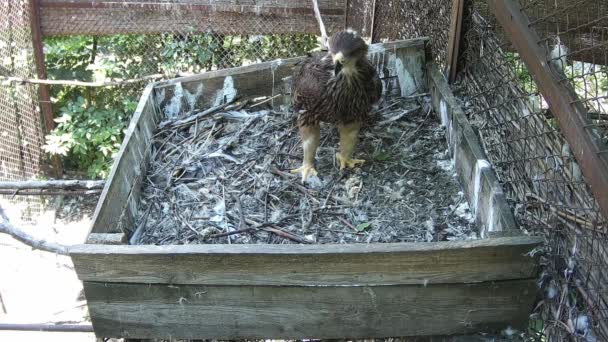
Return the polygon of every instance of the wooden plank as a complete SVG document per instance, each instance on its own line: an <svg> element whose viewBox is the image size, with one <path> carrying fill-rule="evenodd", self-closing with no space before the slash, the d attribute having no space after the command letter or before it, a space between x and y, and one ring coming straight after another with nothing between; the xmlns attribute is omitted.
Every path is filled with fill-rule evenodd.
<svg viewBox="0 0 608 342"><path fill-rule="evenodd" d="M131 121L124 139L100 198L93 217L93 222L90 233L121 233L120 223L125 219L125 206L134 187L138 185L148 166L144 159L145 152L150 145L152 131L157 123L154 106L154 100L151 96L154 84L150 84L144 90L137 108ZM144 125L143 123L150 120L154 121L154 125Z"/></svg>
<svg viewBox="0 0 608 342"><path fill-rule="evenodd" d="M293 73L295 64L301 61L302 57L282 59L240 67L218 70L157 83L156 88L158 105L167 117L171 117L188 113L196 108L200 109L219 104L224 100L228 100L236 96L268 96L276 93ZM423 76L422 64L416 64L424 56L418 52L423 50L428 38L420 38L380 44L372 44L369 49L369 58L373 62L384 79L386 88L387 83L393 78L399 78L400 82L404 80L403 73L398 76L398 71L406 70L410 78L414 77L418 84L425 83ZM397 68L397 62L402 63ZM410 60L415 62L407 64Z"/></svg>
<svg viewBox="0 0 608 342"><path fill-rule="evenodd" d="M446 74L449 83L452 83L455 79L457 72L460 43L461 42L462 22L465 0L454 0L452 3L451 17L447 51Z"/></svg>
<svg viewBox="0 0 608 342"><path fill-rule="evenodd" d="M69 248L79 279L86 281L133 283L197 284L220 285L356 285L421 284L448 283L471 283L495 280L521 279L535 277L537 271L536 258L527 255L542 241L538 238L521 236L468 241L413 243L331 245L227 245L129 246L80 245Z"/></svg>
<svg viewBox="0 0 608 342"><path fill-rule="evenodd" d="M536 286L535 279L465 285L446 284L430 285L311 287L237 286L181 286L84 282L84 287L90 313L97 336L110 337L151 338L240 339L275 338L293 339L310 338L375 338L399 336L445 335L471 333L480 331L489 332L505 329L508 325L517 329L525 326L535 298Z"/></svg>
<svg viewBox="0 0 608 342"><path fill-rule="evenodd" d="M290 33L318 33L318 27L309 1L295 0L277 2L276 0L251 1L233 0L214 1L204 0L192 0L167 3L168 2L140 0L122 1L73 1L41 0L42 31L45 36L58 35L91 34L153 34L165 32L182 32L205 33L211 31L222 34L251 34L252 26L256 29L255 34ZM329 32L342 28L345 19L344 0L323 0L318 4Z"/></svg>
<svg viewBox="0 0 608 342"><path fill-rule="evenodd" d="M467 118L453 94L445 78L434 63L430 63L427 67L432 98L432 103L435 111L440 117L442 124L446 129L448 145L452 153L455 168L469 204L480 228L482 237L495 236L499 234L519 234L520 232L497 177L488 160L477 136L469 123Z"/></svg>
<svg viewBox="0 0 608 342"><path fill-rule="evenodd" d="M550 65L547 61L548 51L542 44L538 44L540 39L537 33L530 28L530 21L523 11L519 3L514 0L488 0L489 7L494 14L520 55L537 84L542 94L549 105L551 111L559 121L561 130L582 170L586 180L597 202L604 217L608 217L608 163L608 154L598 153L603 149L607 148L587 128L589 122L586 118L586 111L583 105L578 101L575 93L567 82L560 82L556 73L552 71Z"/></svg>
<svg viewBox="0 0 608 342"><path fill-rule="evenodd" d="M36 75L38 79L47 79L47 74L42 39L41 24L39 6L40 0L29 0L30 14L30 21L34 61L36 66ZM42 118L45 126L45 134L49 134L55 127L54 117L52 105L50 98L50 90L48 85L42 84L37 86L39 98L40 109L42 114ZM62 175L63 171L62 165L59 156L54 155L49 158L52 165L52 170L46 174L58 178Z"/></svg>
<svg viewBox="0 0 608 342"><path fill-rule="evenodd" d="M126 244L127 240L125 233L92 233L88 235L86 242L88 244L112 245L121 245Z"/></svg>

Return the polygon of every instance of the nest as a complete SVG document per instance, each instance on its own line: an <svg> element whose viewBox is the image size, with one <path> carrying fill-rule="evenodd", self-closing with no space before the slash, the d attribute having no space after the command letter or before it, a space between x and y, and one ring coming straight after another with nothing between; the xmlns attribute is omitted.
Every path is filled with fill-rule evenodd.
<svg viewBox="0 0 608 342"><path fill-rule="evenodd" d="M362 167L340 171L335 160L339 138L338 130L332 125L322 126L320 147L317 152L316 168L320 174L303 185L299 176L290 174L289 170L300 166L302 159L301 143L294 114L286 110L273 110L270 99L256 99L215 107L193 115L162 122L154 136L149 170L143 185L135 233L131 234L131 244L272 243L353 243L438 241L476 238L473 220L455 176L451 156L446 147L444 130L431 112L428 95L423 94L406 98L398 97L385 98L371 116L370 122L363 127L354 157L367 160Z"/></svg>

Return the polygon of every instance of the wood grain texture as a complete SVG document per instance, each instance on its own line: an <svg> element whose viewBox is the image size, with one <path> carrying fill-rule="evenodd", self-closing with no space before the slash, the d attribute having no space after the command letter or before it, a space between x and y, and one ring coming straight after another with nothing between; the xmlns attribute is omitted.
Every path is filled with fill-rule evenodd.
<svg viewBox="0 0 608 342"><path fill-rule="evenodd" d="M487 240L420 243L330 245L200 245L178 246L108 246L82 245L71 248L70 253L80 280L125 283L235 285L367 285L469 283L497 280L522 279L536 277L536 259L527 255L541 241L537 238L525 237L507 237Z"/></svg>
<svg viewBox="0 0 608 342"><path fill-rule="evenodd" d="M466 198L476 216L476 222L481 231L483 237L503 235L521 234L510 208L507 203L502 187L492 167L476 170L476 166L479 161L489 162L487 157L478 138L452 92L444 76L439 70L435 63L430 63L427 67L429 76L428 82L431 89L432 103L435 111L442 121L446 128L446 136L449 148L453 156L454 164L458 177Z"/></svg>
<svg viewBox="0 0 608 342"><path fill-rule="evenodd" d="M261 338L361 338L401 336L442 335L497 331L507 327L522 328L527 321L534 300L535 280L512 281L466 285L443 284L439 285L410 285L363 287L282 287L260 286L180 286L84 282L85 293L96 334L104 337L230 339Z"/></svg>
<svg viewBox="0 0 608 342"><path fill-rule="evenodd" d="M169 117L180 115L212 106L218 105L234 96L270 96L282 93L289 96L290 82L296 63L303 61L302 57L282 59L240 67L218 70L157 83L155 87L157 104L162 112ZM405 69L418 85L426 83L423 76L424 54L421 52L429 38L420 38L386 43L374 44L370 46L368 56L380 75L385 87L385 91L397 90L399 82L405 79L398 71ZM281 103L282 99L275 99L275 103Z"/></svg>
<svg viewBox="0 0 608 342"><path fill-rule="evenodd" d="M123 227L133 222L133 211L127 212L127 204L135 200L132 195L134 190L139 191L141 179L145 174L148 166L146 157L153 133L159 119L152 96L153 84L149 84L145 89L129 126L121 147L110 172L93 217L93 222L90 233L118 233L123 232Z"/></svg>

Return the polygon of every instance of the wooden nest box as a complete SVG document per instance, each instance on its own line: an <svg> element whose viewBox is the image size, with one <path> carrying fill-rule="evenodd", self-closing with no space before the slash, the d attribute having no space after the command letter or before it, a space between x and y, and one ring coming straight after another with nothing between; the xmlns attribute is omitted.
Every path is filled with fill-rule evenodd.
<svg viewBox="0 0 608 342"><path fill-rule="evenodd" d="M97 336L135 338L243 339L270 338L300 339L309 338L367 338L452 335L525 328L536 297L537 258L531 252L541 243L539 239L521 234L506 203L499 184L467 119L457 104L443 76L428 56L426 38L371 45L370 58L385 80L385 89L410 95L412 86L422 87L431 94L433 107L446 129L447 143L454 157L457 176L468 201L476 207L476 219L484 238L470 241L411 243L320 245L126 245L122 227L133 230L142 182L149 164L151 139L159 123L168 113L185 113L193 106L205 108L226 100L225 96L265 96L284 93L298 57L217 71L151 84L144 91L98 205L88 243L71 248L71 254L78 276L83 282L91 319ZM282 96L274 100L286 104L290 98Z"/></svg>

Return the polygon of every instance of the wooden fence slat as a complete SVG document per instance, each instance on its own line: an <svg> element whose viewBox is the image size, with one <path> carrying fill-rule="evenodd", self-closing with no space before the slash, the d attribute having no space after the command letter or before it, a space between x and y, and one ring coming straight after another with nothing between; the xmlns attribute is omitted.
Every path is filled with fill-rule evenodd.
<svg viewBox="0 0 608 342"><path fill-rule="evenodd" d="M84 281L101 281L122 283L236 285L304 285L308 286L345 285L431 284L438 283L473 283L487 281L531 278L536 275L536 258L527 255L541 242L539 238L525 237L505 237L501 238L467 241L416 243L334 245L204 245L172 246L132 246L82 245L71 248L70 253L80 279Z"/></svg>
<svg viewBox="0 0 608 342"><path fill-rule="evenodd" d="M533 304L536 282L534 279L469 285L456 285L452 284L363 287L350 286L330 287L218 286L180 286L84 282L85 293L96 334L105 337L155 338L238 339L271 338L299 339L304 338L358 338L462 334L483 331L499 331L510 326L516 329L524 327Z"/></svg>

